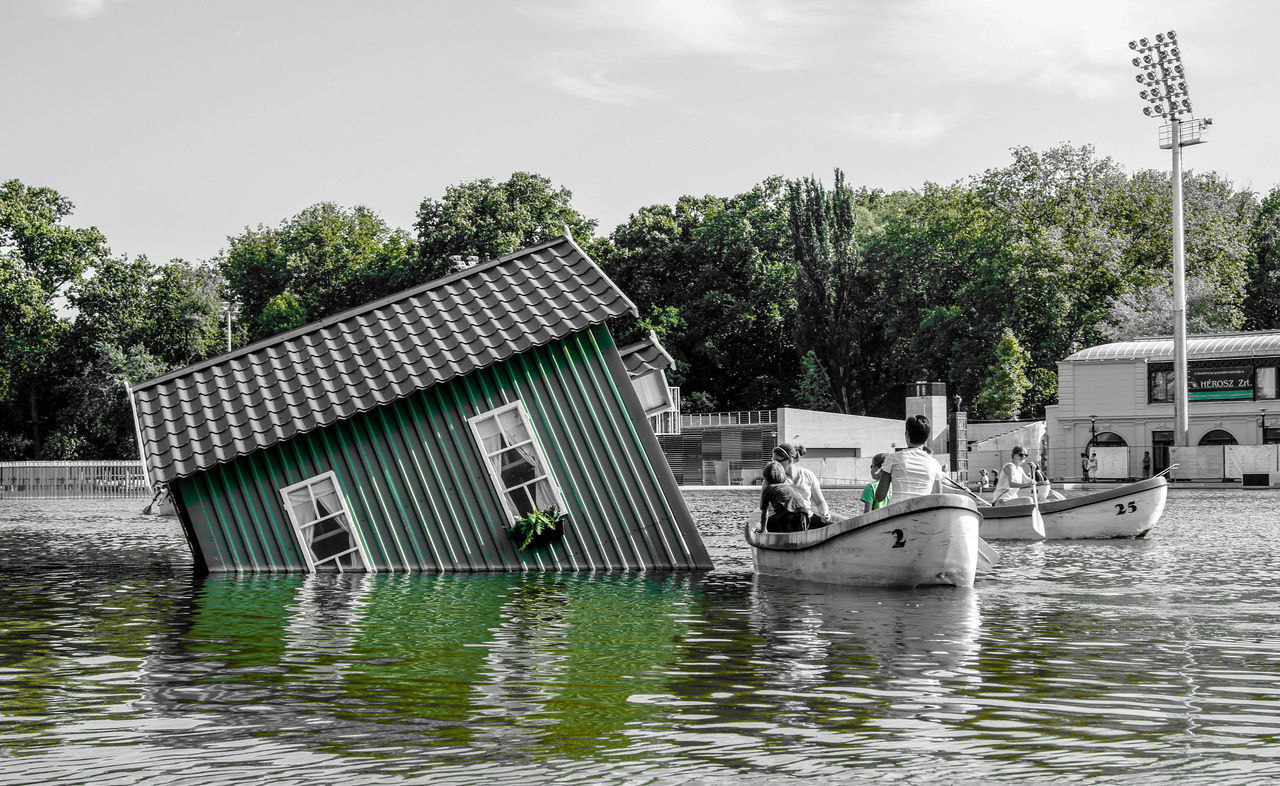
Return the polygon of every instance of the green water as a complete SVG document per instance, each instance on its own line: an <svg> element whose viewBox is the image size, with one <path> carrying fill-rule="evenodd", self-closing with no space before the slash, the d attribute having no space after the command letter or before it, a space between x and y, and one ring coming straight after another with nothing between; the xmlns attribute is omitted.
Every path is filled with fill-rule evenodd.
<svg viewBox="0 0 1280 786"><path fill-rule="evenodd" d="M194 577L175 522L137 515L138 501L0 501L0 782L7 783L658 783L984 782L988 781L1261 782L1280 776L1280 582L1275 493L1173 491L1165 518L1148 541L1001 544L1001 565L973 590L872 591L755 579L739 528L756 501L749 492L692 492L688 497L718 567L706 573ZM856 492L834 492L836 508L853 504Z"/></svg>

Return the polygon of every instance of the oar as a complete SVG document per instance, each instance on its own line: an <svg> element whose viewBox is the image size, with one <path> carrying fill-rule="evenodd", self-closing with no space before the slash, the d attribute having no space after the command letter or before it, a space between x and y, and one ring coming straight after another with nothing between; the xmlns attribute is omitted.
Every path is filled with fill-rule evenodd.
<svg viewBox="0 0 1280 786"><path fill-rule="evenodd" d="M990 506L991 504L974 493L964 485L957 482L948 477L943 476L943 480L952 486L962 491L966 494L971 497L981 506Z"/></svg>
<svg viewBox="0 0 1280 786"><path fill-rule="evenodd" d="M1171 472L1179 466L1178 464L1171 464L1171 465L1162 470L1151 477L1159 477Z"/></svg>
<svg viewBox="0 0 1280 786"><path fill-rule="evenodd" d="M984 570L989 570L1000 560L1000 556L999 552L989 545L986 541L979 537L977 540L977 547L979 563L978 568Z"/></svg>
<svg viewBox="0 0 1280 786"><path fill-rule="evenodd" d="M979 564L979 569L987 570L993 567L1000 559L1000 553L979 536L977 540L977 545ZM991 506L987 502L963 485L956 482L949 477L943 476L943 480L962 491L974 499L982 506Z"/></svg>

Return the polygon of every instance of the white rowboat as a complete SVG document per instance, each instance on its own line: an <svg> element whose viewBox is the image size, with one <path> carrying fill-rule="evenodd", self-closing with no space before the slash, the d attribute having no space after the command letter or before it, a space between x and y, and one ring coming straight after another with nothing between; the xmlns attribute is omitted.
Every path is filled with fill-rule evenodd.
<svg viewBox="0 0 1280 786"><path fill-rule="evenodd" d="M1043 537L1049 540L1135 538L1144 537L1158 521L1163 512L1167 498L1168 482L1162 475L1152 478L1076 497L1040 502L1037 507L1015 499L993 507L979 508L983 519L981 530L984 538L1007 538L1030 539L1013 534L995 535L989 526L994 525L1009 533L1032 529L1036 508L1043 521Z"/></svg>
<svg viewBox="0 0 1280 786"><path fill-rule="evenodd" d="M980 517L976 503L971 498L955 494L932 494L895 502L877 510L811 530L792 533L755 532L755 521L747 522L746 539L753 549L755 567L758 574L848 585L894 587L933 585L972 586L979 559L980 541L978 535Z"/></svg>

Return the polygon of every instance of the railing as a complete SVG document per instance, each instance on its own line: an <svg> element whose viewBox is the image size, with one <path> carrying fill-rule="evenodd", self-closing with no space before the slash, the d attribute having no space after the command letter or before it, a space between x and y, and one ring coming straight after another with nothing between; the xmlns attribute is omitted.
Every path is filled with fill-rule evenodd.
<svg viewBox="0 0 1280 786"><path fill-rule="evenodd" d="M141 461L30 461L26 462L0 462L0 498L93 498L150 497L150 489L147 484Z"/></svg>
<svg viewBox="0 0 1280 786"><path fill-rule="evenodd" d="M681 413L680 421L682 429L697 428L706 428L777 423L777 410L761 410L756 411L721 412L713 413Z"/></svg>

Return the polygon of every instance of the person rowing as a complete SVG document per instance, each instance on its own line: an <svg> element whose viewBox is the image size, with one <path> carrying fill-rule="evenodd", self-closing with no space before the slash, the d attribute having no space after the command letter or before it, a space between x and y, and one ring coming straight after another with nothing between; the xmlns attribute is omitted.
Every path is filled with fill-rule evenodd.
<svg viewBox="0 0 1280 786"><path fill-rule="evenodd" d="M1036 466L1027 460L1027 453L1025 448L1020 445L1013 448L1011 454L1012 461L1005 464L1001 469L998 476L992 499L992 504L997 505L1008 500L1017 498L1020 490L1031 487L1032 493L1031 497L1034 501L1036 484L1035 477Z"/></svg>

